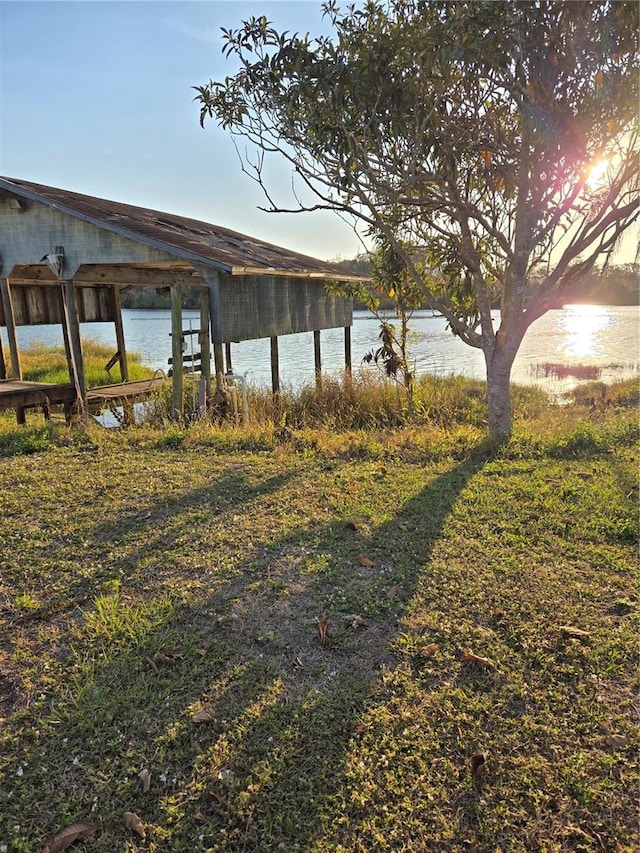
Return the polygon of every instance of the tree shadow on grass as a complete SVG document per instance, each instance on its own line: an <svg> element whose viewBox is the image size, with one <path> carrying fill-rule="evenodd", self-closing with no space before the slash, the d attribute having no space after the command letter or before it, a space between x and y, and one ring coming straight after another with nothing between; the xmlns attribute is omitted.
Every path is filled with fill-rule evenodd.
<svg viewBox="0 0 640 853"><path fill-rule="evenodd" d="M481 444L467 458L436 475L426 469L414 477L413 496L405 502L390 487L388 512L383 523L350 525L341 506L330 507L323 522L299 520L282 536L265 532L230 575L208 592L201 589L192 601L174 597L156 610L134 636L121 629L104 640L104 659L95 645L86 651L94 660L86 683L70 682L54 700L52 711L38 724L51 740L48 770L38 758L38 735L26 739L22 756L31 771L12 781L17 804L26 785L45 791L52 786L52 771L66 793L69 822L94 807L106 827L90 849L108 850L128 836L115 817L126 810L139 812L157 850L309 850L320 836L334 797L344 784L343 761L361 716L381 676L395 666L390 644L398 635L399 622L463 488L488 460L491 448ZM212 497L212 487L193 491L162 507L163 526L126 531L124 538L133 536L132 547L114 560L113 571L129 570L191 530L194 512ZM226 481L230 496L224 511L229 515L261 494L275 494L291 475L291 471L251 489ZM45 802L31 818L27 844L42 838L42 825L51 828L52 817ZM118 524L95 525L93 535L116 548L124 539ZM153 785L143 793L136 774L143 767L152 769ZM210 542L204 537L191 547L208 558ZM321 616L330 617L325 642L317 630ZM358 464L337 466L336 474L355 472ZM7 798L7 824L19 820ZM192 718L204 709L211 718L198 724Z"/></svg>

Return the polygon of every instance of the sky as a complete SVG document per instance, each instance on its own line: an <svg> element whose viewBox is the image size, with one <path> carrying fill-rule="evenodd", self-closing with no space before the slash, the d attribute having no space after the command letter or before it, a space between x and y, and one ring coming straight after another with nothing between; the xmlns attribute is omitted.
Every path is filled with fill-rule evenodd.
<svg viewBox="0 0 640 853"><path fill-rule="evenodd" d="M257 209L266 202L260 188L243 172L230 135L211 120L202 131L193 86L234 73L235 65L223 57L221 27L233 28L249 17L264 14L280 29L317 35L330 32L322 17L320 0L237 1L75 0L0 0L0 174L95 196L200 219L325 260L352 258L363 249L351 226L332 213L270 214ZM273 164L269 177L282 191L281 199L291 206L289 166Z"/></svg>
<svg viewBox="0 0 640 853"><path fill-rule="evenodd" d="M299 214L265 213L258 208L267 204L259 186L243 172L231 136L211 119L202 131L193 87L235 73L236 65L223 57L221 28L235 28L251 16L266 15L278 29L320 35L329 33L329 23L322 17L321 0L179 0L0 0L0 174L206 221L324 260L353 258L364 248L351 226L329 211ZM284 206L293 207L290 167L274 160L267 175L270 188L278 187L277 200ZM620 263L632 261L638 236L629 232L615 260Z"/></svg>

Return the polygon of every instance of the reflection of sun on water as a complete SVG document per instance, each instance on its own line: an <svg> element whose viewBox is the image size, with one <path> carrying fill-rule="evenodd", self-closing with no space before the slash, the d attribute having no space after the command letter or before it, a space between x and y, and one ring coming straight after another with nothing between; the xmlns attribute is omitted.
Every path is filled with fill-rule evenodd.
<svg viewBox="0 0 640 853"><path fill-rule="evenodd" d="M606 335L611 323L610 311L606 307L590 305L572 305L566 307L562 317L562 328L564 335L562 350L565 355L572 358L597 357L606 351Z"/></svg>

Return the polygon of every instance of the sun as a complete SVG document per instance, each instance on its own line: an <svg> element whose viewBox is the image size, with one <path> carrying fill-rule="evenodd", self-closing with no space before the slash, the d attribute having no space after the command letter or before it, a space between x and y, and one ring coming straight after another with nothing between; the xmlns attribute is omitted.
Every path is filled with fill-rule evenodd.
<svg viewBox="0 0 640 853"><path fill-rule="evenodd" d="M602 158L593 162L587 169L586 185L592 190L598 189L604 186L608 183L608 176L610 163L608 159Z"/></svg>

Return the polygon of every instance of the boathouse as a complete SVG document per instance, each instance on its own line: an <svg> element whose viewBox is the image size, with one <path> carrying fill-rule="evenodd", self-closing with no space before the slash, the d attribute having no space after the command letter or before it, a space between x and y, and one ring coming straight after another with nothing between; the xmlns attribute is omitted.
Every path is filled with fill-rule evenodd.
<svg viewBox="0 0 640 853"><path fill-rule="evenodd" d="M274 394L279 390L278 336L313 331L316 377L321 378L320 332L328 328L345 329L345 367L351 368L350 328L352 324L352 302L327 292L325 281L355 280L339 267L205 222L11 178L0 178L0 329L10 352L10 363L5 363L0 340L0 408L15 408L22 423L25 407L63 403L68 409L73 404L85 412L110 399L131 399L144 390L129 382L120 295L123 288L144 286L171 291L172 379L173 416L182 417L184 333L181 309L185 288L200 288L200 327L197 331L205 401L211 392L212 380L220 387L230 371L231 343L260 338L271 339L271 374ZM16 328L18 325L61 324L70 377L69 385L55 386L23 382ZM114 322L117 346L111 365L119 362L122 382L107 389L86 390L80 329L83 322Z"/></svg>

